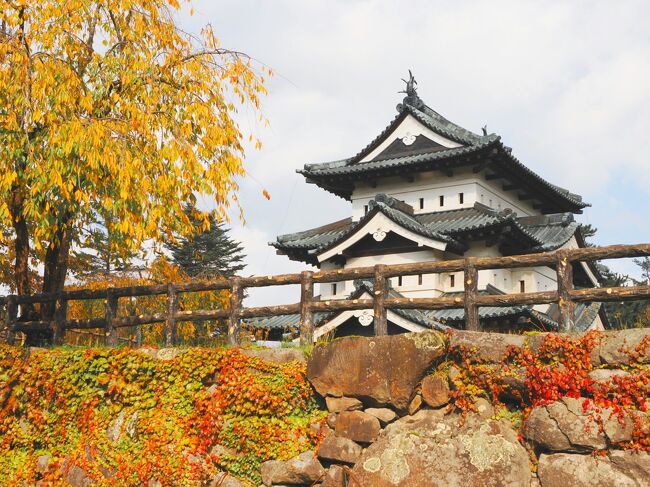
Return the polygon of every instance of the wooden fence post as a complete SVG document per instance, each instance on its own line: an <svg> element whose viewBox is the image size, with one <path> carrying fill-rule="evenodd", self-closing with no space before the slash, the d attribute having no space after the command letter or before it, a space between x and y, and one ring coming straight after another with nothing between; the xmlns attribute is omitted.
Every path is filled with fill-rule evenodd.
<svg viewBox="0 0 650 487"><path fill-rule="evenodd" d="M178 307L178 295L176 289L172 283L169 282L167 292L167 318L165 334L165 344L167 347L171 347L175 345L176 341L177 330L176 315Z"/></svg>
<svg viewBox="0 0 650 487"><path fill-rule="evenodd" d="M10 346L15 344L16 333L14 329L15 325L17 321L18 311L18 305L15 296L9 295L7 303L7 327L8 331L7 336L7 342Z"/></svg>
<svg viewBox="0 0 650 487"><path fill-rule="evenodd" d="M480 328L479 309L476 304L476 300L478 293L478 271L470 257L465 259L464 278L464 288L465 302L464 306L465 320L465 329L473 331L478 331Z"/></svg>
<svg viewBox="0 0 650 487"><path fill-rule="evenodd" d="M231 280L231 290L229 315L228 332L227 343L230 345L237 346L240 342L240 316L243 292L240 282L240 277L233 277Z"/></svg>
<svg viewBox="0 0 650 487"><path fill-rule="evenodd" d="M114 321L117 316L118 304L118 298L113 294L112 290L109 289L107 293L105 317L106 321L105 328L105 342L107 346L115 347L118 343L117 334L117 329L114 325Z"/></svg>
<svg viewBox="0 0 650 487"><path fill-rule="evenodd" d="M63 345L65 336L65 323L67 319L67 305L68 303L66 299L61 296L55 303L54 323L53 344L57 346Z"/></svg>
<svg viewBox="0 0 650 487"><path fill-rule="evenodd" d="M574 332L575 306L575 302L572 301L569 293L573 288L573 267L569 258L569 253L565 251L557 251L557 274L558 296L559 318L559 332Z"/></svg>
<svg viewBox="0 0 650 487"><path fill-rule="evenodd" d="M311 303L314 297L313 280L313 272L309 271L302 271L301 276L300 314L300 344L304 346L313 344L314 328L313 313L311 309Z"/></svg>
<svg viewBox="0 0 650 487"><path fill-rule="evenodd" d="M388 293L388 282L385 276L386 265L382 264L378 264L374 266L374 308L373 312L374 318L374 332L376 336L388 335L387 324L387 311L384 305L384 302Z"/></svg>

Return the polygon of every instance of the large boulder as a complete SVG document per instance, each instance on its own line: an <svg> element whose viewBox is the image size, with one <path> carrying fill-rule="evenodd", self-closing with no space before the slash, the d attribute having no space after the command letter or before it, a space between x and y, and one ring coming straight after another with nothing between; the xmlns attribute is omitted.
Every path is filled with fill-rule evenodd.
<svg viewBox="0 0 650 487"><path fill-rule="evenodd" d="M634 329L609 331L603 333L597 350L600 362L612 366L626 365L631 362L646 364L650 363L650 328L638 328Z"/></svg>
<svg viewBox="0 0 650 487"><path fill-rule="evenodd" d="M631 440L634 427L634 419L628 414L620 418L609 408L595 408L589 400L566 397L545 406L540 406L533 409L524 425L523 436L534 445L547 451L582 452L606 448L611 445Z"/></svg>
<svg viewBox="0 0 650 487"><path fill-rule="evenodd" d="M336 421L335 428L336 435L357 442L366 443L370 443L376 440L380 431L380 422L376 417L367 413L360 411L345 411L340 413Z"/></svg>
<svg viewBox="0 0 650 487"><path fill-rule="evenodd" d="M461 349L474 355L475 359L494 363L501 362L507 355L511 348L523 348L526 341L526 337L519 335L496 333L490 333L460 330L452 332L449 343L450 349Z"/></svg>
<svg viewBox="0 0 650 487"><path fill-rule="evenodd" d="M319 458L328 462L333 462L349 464L353 464L357 462L362 452L362 447L353 441L347 438L337 436L334 434L330 434L322 442L318 450L318 456Z"/></svg>
<svg viewBox="0 0 650 487"><path fill-rule="evenodd" d="M294 348L259 348L257 349L241 349L242 353L248 356L260 358L265 361L278 364L282 364L292 362L296 362L305 363L306 361L305 356L302 350Z"/></svg>
<svg viewBox="0 0 650 487"><path fill-rule="evenodd" d="M426 372L446 351L444 335L437 332L422 332L369 338L363 337L348 337L315 348L308 362L307 377L321 396L342 396L358 398L369 406L383 406L390 405L403 412L407 409L415 388Z"/></svg>
<svg viewBox="0 0 650 487"><path fill-rule="evenodd" d="M281 485L287 484L292 485L310 485L321 480L325 473L325 470L319 461L316 459L313 451L307 451L298 456L286 461L270 460L262 464L261 473L264 486Z"/></svg>
<svg viewBox="0 0 650 487"><path fill-rule="evenodd" d="M430 375L423 379L421 387L421 394L424 401L427 405L433 408L437 408L443 406L449 402L449 386L447 377L438 375Z"/></svg>
<svg viewBox="0 0 650 487"><path fill-rule="evenodd" d="M368 408L363 411L377 418L380 422L383 425L387 424L393 421L397 418L397 414L389 408Z"/></svg>
<svg viewBox="0 0 650 487"><path fill-rule="evenodd" d="M341 397L326 397L326 404L328 411L334 413L338 413L344 411L360 410L363 409L363 404L359 400L355 398Z"/></svg>
<svg viewBox="0 0 650 487"><path fill-rule="evenodd" d="M560 453L548 455L544 454L540 456L538 467L538 477L542 487L650 487L650 455L646 452L640 452L611 450L605 457L600 456Z"/></svg>
<svg viewBox="0 0 650 487"><path fill-rule="evenodd" d="M530 481L530 466L527 452L517 440L517 433L507 421L485 420L471 413L463 423L458 415L444 415L443 410L421 410L413 416L404 417L389 425L377 441L367 448L353 469L351 476L361 486L386 487L445 487L452 486L475 487L514 487L527 486Z"/></svg>

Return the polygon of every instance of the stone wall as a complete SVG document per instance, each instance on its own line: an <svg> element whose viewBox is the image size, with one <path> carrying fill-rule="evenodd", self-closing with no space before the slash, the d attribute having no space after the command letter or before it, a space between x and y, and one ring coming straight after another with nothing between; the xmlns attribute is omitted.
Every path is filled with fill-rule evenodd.
<svg viewBox="0 0 650 487"><path fill-rule="evenodd" d="M633 330L605 332L584 342L593 343L586 360L577 363L577 374L566 374L572 356L556 360L546 354L541 368L520 367L516 357L531 357L548 352L547 343L559 343L564 356L585 351L562 347L564 343L543 334L524 336L459 331L447 336L435 332L370 338L349 337L315 348L308 363L308 377L329 411L326 423L318 425L323 437L317 452L307 452L287 462L266 462L262 471L264 485L319 485L323 487L532 486L550 487L583 486L650 486L650 421L647 407L650 388L650 329ZM544 399L534 395L531 374L558 372L559 381L581 380L580 384L561 384L550 391L567 390L566 395ZM625 391L610 396L602 391L614 384ZM484 377L493 373L501 382ZM473 375L466 371L474 366ZM467 378L476 378L474 385ZM493 389L486 392L486 383Z"/></svg>

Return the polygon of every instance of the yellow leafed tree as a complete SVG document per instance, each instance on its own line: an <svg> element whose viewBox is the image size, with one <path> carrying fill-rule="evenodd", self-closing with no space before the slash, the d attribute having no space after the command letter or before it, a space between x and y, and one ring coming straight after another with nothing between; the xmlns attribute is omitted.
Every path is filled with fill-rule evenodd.
<svg viewBox="0 0 650 487"><path fill-rule="evenodd" d="M247 55L222 48L209 25L196 36L182 31L175 21L181 6L177 0L0 0L0 224L14 249L15 292L30 294L29 255L34 249L41 255L44 268L42 292L55 292L63 289L70 247L80 240L81 230L98 220L107 222L111 240L124 249L136 249L143 240L190 233L195 229L182 209L184 203L194 201L197 193L213 198L219 217L223 218L229 203L235 199L237 177L244 175L242 140L249 135L241 132L233 118L239 106L250 105L259 113L260 96L265 93L263 68L255 69Z"/></svg>

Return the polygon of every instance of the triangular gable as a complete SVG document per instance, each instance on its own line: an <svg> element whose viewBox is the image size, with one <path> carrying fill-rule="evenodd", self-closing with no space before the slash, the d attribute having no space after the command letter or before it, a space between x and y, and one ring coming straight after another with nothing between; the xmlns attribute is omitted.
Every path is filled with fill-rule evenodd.
<svg viewBox="0 0 650 487"><path fill-rule="evenodd" d="M359 326L372 326L374 318L372 309L365 309L367 310L342 311L326 321L324 324L317 327L314 332L314 340L315 342L322 336L330 332L352 318L356 318L359 322ZM429 329L408 319L398 314L391 310L387 310L387 320L409 332L421 332ZM356 298L358 299L372 299L372 296L366 291Z"/></svg>
<svg viewBox="0 0 650 487"><path fill-rule="evenodd" d="M436 239L419 234L396 223L381 212L378 212L365 222L361 224L342 240L334 245L317 254L317 258L319 262L325 261L341 253L368 235L372 235L375 240L382 241L390 231L416 243L419 246L423 246L438 250L444 251L447 247L447 243Z"/></svg>
<svg viewBox="0 0 650 487"><path fill-rule="evenodd" d="M403 147L403 153L394 153L390 157L413 154L409 150L416 141L422 146L430 145L431 149L420 153L437 151L462 147L461 144L435 132L414 117L409 113L405 113L405 115L395 120L391 127L379 136L372 144L372 149L359 160L360 163L376 160L380 160L386 158L388 149L393 146L393 153L396 146Z"/></svg>

